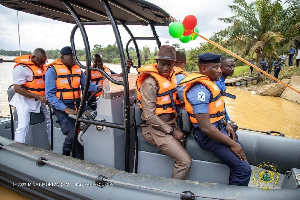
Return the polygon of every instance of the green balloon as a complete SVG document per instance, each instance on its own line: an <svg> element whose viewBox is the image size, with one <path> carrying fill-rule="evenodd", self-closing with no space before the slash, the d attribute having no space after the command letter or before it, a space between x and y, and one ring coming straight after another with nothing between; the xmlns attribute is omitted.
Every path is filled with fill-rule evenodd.
<svg viewBox="0 0 300 200"><path fill-rule="evenodd" d="M191 39L194 40L198 37L198 35L194 33L191 34ZM199 30L196 26L194 29L194 32L199 33Z"/></svg>
<svg viewBox="0 0 300 200"><path fill-rule="evenodd" d="M183 34L185 29L183 25L181 24L183 23L177 22L172 22L169 26L169 34L174 38L179 38Z"/></svg>
<svg viewBox="0 0 300 200"><path fill-rule="evenodd" d="M191 35L187 35L189 36L182 36L178 39L183 43L188 43L191 39L192 38Z"/></svg>

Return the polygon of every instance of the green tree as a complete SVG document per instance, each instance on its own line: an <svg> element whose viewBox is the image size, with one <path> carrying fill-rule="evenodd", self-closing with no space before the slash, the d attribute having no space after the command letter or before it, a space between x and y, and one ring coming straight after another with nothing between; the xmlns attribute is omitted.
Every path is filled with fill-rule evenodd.
<svg viewBox="0 0 300 200"><path fill-rule="evenodd" d="M282 18L284 11L280 0L273 1L269 0L256 0L255 2L247 3L246 0L234 0L234 5L229 6L231 10L234 14L234 16L227 18L218 19L226 23L230 23L232 25L221 31L216 34L216 35L223 40L223 45L232 49L240 55L246 57L247 55L252 58L255 53L258 61L264 56L268 57L272 57L277 56L276 48L278 47L279 43L283 40L284 36L280 30L279 23Z"/></svg>

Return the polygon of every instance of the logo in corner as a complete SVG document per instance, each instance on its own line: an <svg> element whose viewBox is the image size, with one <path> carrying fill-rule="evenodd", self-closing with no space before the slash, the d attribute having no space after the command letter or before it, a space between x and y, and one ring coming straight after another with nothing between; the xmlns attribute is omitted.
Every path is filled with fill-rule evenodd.
<svg viewBox="0 0 300 200"><path fill-rule="evenodd" d="M275 187L278 183L280 178L280 172L276 165L272 163L268 162L264 162L260 164L259 164L253 172L252 177L253 185L258 188L265 189L263 190L275 189Z"/></svg>

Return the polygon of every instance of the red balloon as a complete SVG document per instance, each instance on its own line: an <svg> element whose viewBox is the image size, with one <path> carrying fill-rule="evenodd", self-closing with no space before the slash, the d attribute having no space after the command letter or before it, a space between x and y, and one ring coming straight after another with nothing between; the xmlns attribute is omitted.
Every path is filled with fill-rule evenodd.
<svg viewBox="0 0 300 200"><path fill-rule="evenodd" d="M184 25L185 29L192 30L194 30L195 26L196 28L197 22L197 18L193 15L189 15L185 17L182 23Z"/></svg>
<svg viewBox="0 0 300 200"><path fill-rule="evenodd" d="M189 30L190 29L186 29L183 34L185 36L191 35L194 31L193 29Z"/></svg>

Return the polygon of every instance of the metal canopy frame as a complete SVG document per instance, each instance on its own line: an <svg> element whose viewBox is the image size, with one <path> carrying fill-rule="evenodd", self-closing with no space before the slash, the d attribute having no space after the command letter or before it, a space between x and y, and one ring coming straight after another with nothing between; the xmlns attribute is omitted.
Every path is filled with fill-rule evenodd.
<svg viewBox="0 0 300 200"><path fill-rule="evenodd" d="M125 171L128 172L130 171L130 136L130 109L129 92L128 75L126 72L126 62L124 53L123 46L119 31L118 26L111 9L108 0L102 0L105 9L109 20L98 21L90 22L82 22L80 18L73 7L69 1L65 0L61 0L62 2L67 8L76 21L76 24L73 29L71 33L70 40L76 63L82 68L86 69L86 80L85 87L83 91L83 96L81 100L80 105L76 119L73 142L72 155L74 157L76 157L78 136L78 131L80 123L81 122L97 125L107 126L108 127L121 129L125 131ZM89 120L82 118L83 108L86 102L86 99L90 82L90 70L96 70L98 71L112 82L118 85L124 85L124 123L120 124L96 120ZM115 35L120 57L123 76L123 81L117 81L111 77L105 72L103 70L90 67L85 67L87 66L91 66L91 62L90 47L87 34L85 30L85 25L102 25L104 24L111 24ZM131 41L133 42L136 50L138 61L138 65L140 68L141 64L139 49L136 40L156 40L158 47L162 46L161 45L153 23L149 23L153 32L154 37L134 37L130 30L124 22L121 23L130 36L131 38L128 42L126 48L127 58L129 58L128 46ZM85 48L86 57L86 66L81 64L77 57L75 46L74 38L75 32L79 27L83 40Z"/></svg>
<svg viewBox="0 0 300 200"><path fill-rule="evenodd" d="M127 59L130 59L128 48L130 42L133 42L135 48L138 61L138 67L142 66L139 49L136 40L155 40L160 49L161 43L155 29L155 26L167 26L172 18L168 13L159 7L153 4L143 0L100 0L98 1L92 0L14 0L0 0L0 4L9 8L43 17L50 18L54 20L76 24L71 32L70 41L76 63L82 68L86 69L86 82L76 120L72 152L72 156L76 158L77 142L77 134L80 122L120 129L125 130L125 171L129 173L130 147L130 118L129 91L128 76L126 72L126 64L122 41L119 33L118 25L123 26L131 38L128 42L126 48ZM85 104L90 83L90 70L97 70L110 81L115 84L124 86L124 123L120 124L96 120L87 120L82 118L83 108ZM85 30L85 25L105 25L110 23L114 32L120 56L123 76L123 81L117 81L102 70L90 67L91 63L90 45L87 34ZM85 46L86 62L86 66L82 65L78 59L75 49L74 34L79 29ZM135 37L127 26L130 25L150 25L151 29L153 33L153 37Z"/></svg>

